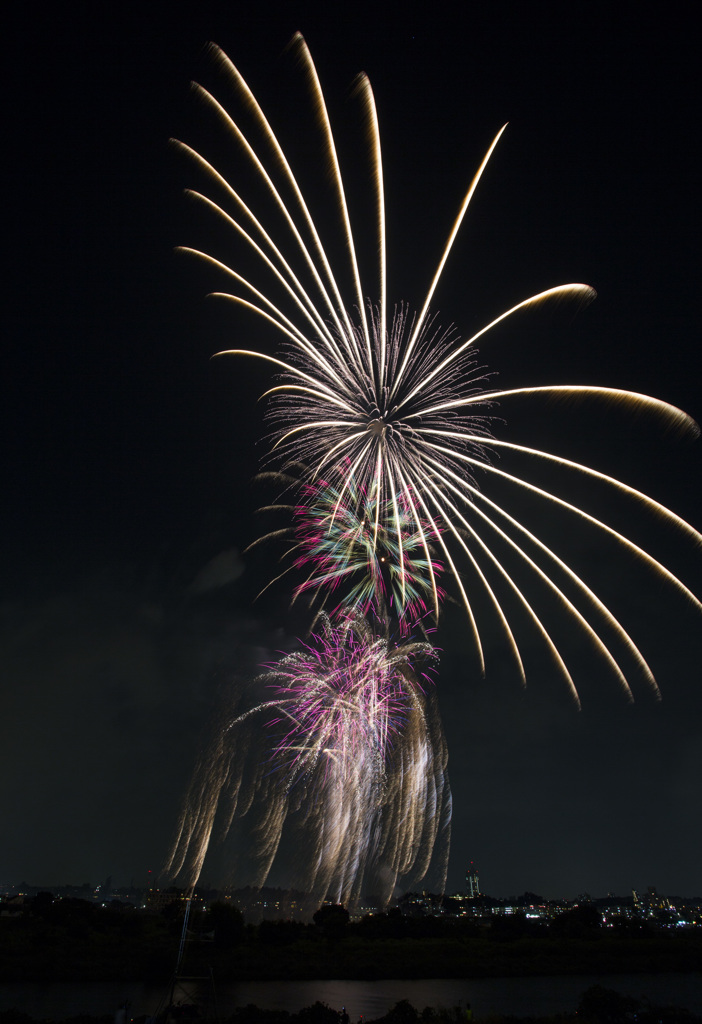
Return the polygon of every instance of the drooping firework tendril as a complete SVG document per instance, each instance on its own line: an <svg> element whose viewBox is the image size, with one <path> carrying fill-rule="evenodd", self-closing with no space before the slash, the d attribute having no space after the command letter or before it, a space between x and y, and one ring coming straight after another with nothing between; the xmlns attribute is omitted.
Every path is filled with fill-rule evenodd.
<svg viewBox="0 0 702 1024"><path fill-rule="evenodd" d="M320 629L302 648L272 664L258 682L268 690L267 698L238 714L224 715L214 728L212 740L198 766L187 794L167 870L195 880L199 875L218 815L224 825L219 838L225 839L237 815L251 821L255 885L265 883L286 830L305 853L296 866L296 888L311 894L313 904L326 899L355 906L364 895L385 906L400 880L406 885L425 879L433 864L435 884L441 887L445 874L450 832L450 793L446 771L447 752L435 706L431 673L438 656L429 642L392 643L376 634L362 616L331 619L323 614Z"/></svg>

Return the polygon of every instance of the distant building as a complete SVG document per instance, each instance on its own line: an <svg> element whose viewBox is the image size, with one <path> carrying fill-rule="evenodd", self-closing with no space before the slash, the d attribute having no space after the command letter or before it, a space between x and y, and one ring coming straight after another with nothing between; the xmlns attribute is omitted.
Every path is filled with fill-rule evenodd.
<svg viewBox="0 0 702 1024"><path fill-rule="evenodd" d="M647 917L656 917L659 912L667 912L673 909L671 902L668 898L660 896L655 887L649 886L646 893L641 893L636 890L632 889L632 895L634 911L638 916Z"/></svg>
<svg viewBox="0 0 702 1024"><path fill-rule="evenodd" d="M480 896L480 891L478 870L474 863L472 860L466 874L466 884L467 896L470 898L476 898Z"/></svg>
<svg viewBox="0 0 702 1024"><path fill-rule="evenodd" d="M168 906L175 903L182 903L184 907L187 900L187 894L185 890L172 887L165 891L154 888L149 890L146 899L145 907L148 912L156 914L161 912Z"/></svg>
<svg viewBox="0 0 702 1024"><path fill-rule="evenodd" d="M24 895L6 896L0 900L0 917L16 917L22 914L25 908L25 899Z"/></svg>

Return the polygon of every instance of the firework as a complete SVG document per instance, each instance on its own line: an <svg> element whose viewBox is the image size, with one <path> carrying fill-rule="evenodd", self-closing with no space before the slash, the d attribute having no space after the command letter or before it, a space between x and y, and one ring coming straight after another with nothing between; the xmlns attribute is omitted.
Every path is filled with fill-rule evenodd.
<svg viewBox="0 0 702 1024"><path fill-rule="evenodd" d="M339 577L336 540L349 527L348 514L358 517L358 491L372 517L372 545L391 542L395 555L395 605L415 611L411 565L404 546L420 547L434 614L439 615L440 596L431 548L435 548L465 607L483 672L484 658L469 579L477 585L498 617L519 675L526 679L521 656L501 595L509 595L540 635L577 701L575 683L555 642L524 591L521 576L531 574L577 624L630 696L626 675L600 633L612 635L655 689L652 671L620 622L586 583L545 543L484 491L495 479L596 526L643 562L702 610L702 604L671 572L616 529L551 491L494 465L490 453L537 459L601 481L663 517L699 543L702 536L674 513L626 484L566 458L490 436L490 407L518 396L596 398L651 413L684 432L699 433L697 426L682 410L644 395L590 385L562 385L501 390L491 387L475 361L475 343L499 323L521 310L557 298L592 299L594 291L582 283L549 288L516 304L466 339L439 328L429 309L453 244L477 186L504 128L494 138L465 196L419 312L411 316L404 305L388 311L383 172L377 114L369 81L361 75L356 83L371 144L369 178L374 187L378 259L373 285L378 301L370 303L362 286L348 205L329 116L316 70L301 35L293 43L311 92L347 252L347 263L335 274L305 198L273 128L238 70L216 46L211 51L254 127L255 145L218 101L199 85L195 90L241 150L263 189L265 213L259 214L204 157L178 142L204 173L222 205L200 193L190 193L248 245L266 281L260 288L235 270L203 252L186 249L237 283L238 293L214 293L260 315L285 338L279 356L239 349L230 353L263 359L276 368L280 381L267 392L276 433L272 453L284 465L301 460L309 467L308 484L316 498L326 489L325 539L311 527L307 536L318 543L319 572L313 572L308 585ZM384 574L370 571L370 590L380 591ZM367 583L353 591L362 604L370 599ZM520 569L509 569L501 551L508 550ZM352 282L344 300L340 280Z"/></svg>
<svg viewBox="0 0 702 1024"><path fill-rule="evenodd" d="M326 899L355 906L362 896L386 906L400 878L406 885L422 881L433 866L435 886L443 887L448 850L450 807L445 745L434 704L430 671L438 656L429 643L409 642L394 646L386 635L377 636L361 616L341 616L333 620L323 615L321 630L308 643L270 667L257 683L267 686L270 697L220 723L197 769L188 794L167 869L197 880L218 816L220 820L219 838L224 841L237 816L250 818L256 870L255 884L264 885L287 832L294 834L297 848L306 847L296 886L309 894L316 905ZM252 720L257 720L265 727L252 731Z"/></svg>
<svg viewBox="0 0 702 1024"><path fill-rule="evenodd" d="M699 544L702 536L670 510L620 481L567 458L495 437L494 407L520 397L596 399L647 412L681 431L700 433L683 411L648 396L589 385L555 385L499 390L477 360L476 343L512 314L554 299L591 300L595 292L585 284L563 284L522 300L468 337L442 328L430 308L461 223L504 128L497 134L472 180L417 314L404 304L389 307L383 173L377 113L368 78L356 81L370 144L369 180L374 198L377 260L369 290L364 288L335 141L317 72L300 35L292 42L311 92L345 255L332 261L298 182L270 123L242 76L220 49L211 53L237 97L251 131L248 135L208 90L193 87L247 163L245 198L199 153L177 142L204 175L210 195L191 191L191 196L242 242L250 257L248 276L203 251L184 249L235 284L234 292L213 293L265 319L284 339L277 355L237 348L224 353L264 359L278 375L267 395L273 434L270 458L296 495L287 506L292 525L276 534L288 539L292 569L303 575L293 593L338 603L332 618L322 616L322 629L297 652L284 657L258 682L271 688L265 698L236 704L218 725L193 776L169 862L169 872L197 880L215 825L222 839L233 832L233 821L249 821L255 884L263 885L287 839L294 837L302 873L295 883L316 898L355 903L365 892L384 905L400 879L405 885L424 879L433 863L445 873L450 815L446 749L432 691L416 667L436 659L431 646L411 642L408 633L429 608L437 616L449 579L466 611L482 669L485 661L474 606L476 593L495 612L521 680L526 676L508 609L518 607L542 639L577 702L577 690L562 654L524 588L524 576L553 599L584 634L630 696L626 676L610 647L617 646L656 689L649 665L618 619L554 549L486 491L493 482L563 511L613 539L702 610L702 604L675 575L618 530L548 488L525 479L518 462L539 460L604 484L667 520ZM496 465L502 456L517 460L517 470ZM404 640L391 643L391 621Z"/></svg>
<svg viewBox="0 0 702 1024"><path fill-rule="evenodd" d="M250 548L274 538L287 538L292 562L290 568L304 572L304 580L293 589L293 600L306 593L322 607L338 599L334 612L350 607L383 623L386 629L396 626L403 635L411 633L428 614L432 595L431 579L438 580L443 570L442 563L434 557L431 543L431 567L428 562L423 537L432 541L432 534L425 520L418 531L410 507L401 494L392 508L378 509L376 499L351 479L343 494L328 480L319 477L313 484L301 483L299 477L279 473L261 474L261 478L270 477L286 490L295 489L296 503L271 505L260 511L283 511L293 520L293 525L259 537ZM437 591L442 598L443 590L439 587ZM300 467L304 480L304 467Z"/></svg>

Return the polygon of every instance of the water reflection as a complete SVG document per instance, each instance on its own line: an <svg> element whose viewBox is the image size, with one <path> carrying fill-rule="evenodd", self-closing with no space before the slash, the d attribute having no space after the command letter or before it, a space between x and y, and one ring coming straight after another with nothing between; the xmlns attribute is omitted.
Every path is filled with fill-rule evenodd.
<svg viewBox="0 0 702 1024"><path fill-rule="evenodd" d="M516 978L355 981L341 980L252 982L217 986L217 1001L221 1017L226 1018L237 1007L253 1003L263 1008L288 1010L294 1012L319 1000L336 1009L345 1007L354 1023L362 1016L367 1021L381 1016L401 999L407 999L419 1010L428 1005L449 1007L470 1002L478 1019L493 1014L551 1014L574 1011L581 995L589 986L599 984L639 999L645 997L660 1005L674 1005L702 1014L702 974L662 974L657 975L596 975ZM44 985L19 983L0 985L0 1010L15 1008L37 1018L60 1018L83 1013L96 1015L110 1014L127 999L131 1002L130 1015L153 1014L167 995L167 987L129 983L53 983Z"/></svg>

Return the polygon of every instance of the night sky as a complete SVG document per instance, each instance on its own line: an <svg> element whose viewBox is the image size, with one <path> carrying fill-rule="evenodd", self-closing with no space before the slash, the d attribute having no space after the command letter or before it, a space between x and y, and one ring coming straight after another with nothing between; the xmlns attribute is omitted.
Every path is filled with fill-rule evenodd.
<svg viewBox="0 0 702 1024"><path fill-rule="evenodd" d="M177 244L220 246L204 216L182 197L196 175L167 141L174 135L238 166L189 90L190 78L217 85L204 45L212 38L234 59L274 122L293 164L309 176L316 157L310 112L285 45L298 28L307 38L329 101L351 190L362 194L367 154L349 87L357 71L369 73L378 106L387 186L391 300L420 304L465 190L497 129L510 122L475 197L433 305L465 335L532 293L570 280L591 283L599 298L583 311L566 305L516 316L480 346L481 361L499 373L498 384L593 383L653 394L702 419L700 385L698 56L692 4L667 4L653 15L636 3L559 5L427 4L380 16L370 5L196 3L183 15L171 4L103 3L16 12L5 26L4 299L0 641L1 882L147 884L162 863L203 732L233 677L244 678L307 628L304 609L289 610L285 585L254 602L277 554L240 554L262 529L255 510L272 496L252 483L262 454L264 368L208 358L222 347L276 348L277 336L244 313L203 297L222 282L172 251ZM579 712L534 638L524 633L529 687L523 690L486 615L487 676L481 680L459 610L448 607L435 638L444 653L437 685L450 754L455 826L447 888L460 889L471 858L490 894L598 895L654 885L664 894L701 894L702 620L680 596L599 535L557 514L514 503L590 580L643 649L662 690L659 703L632 671L633 706L567 623L557 626L584 701ZM599 407L526 403L503 409L505 437L556 451L628 481L702 529L702 443L667 435L656 421ZM702 596L702 552L637 506L580 477L562 491L626 531Z"/></svg>

